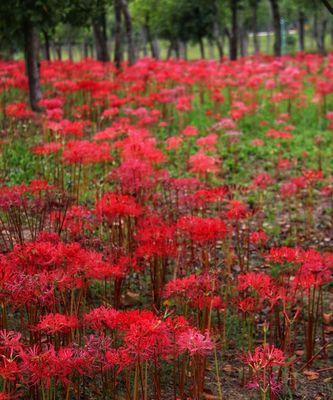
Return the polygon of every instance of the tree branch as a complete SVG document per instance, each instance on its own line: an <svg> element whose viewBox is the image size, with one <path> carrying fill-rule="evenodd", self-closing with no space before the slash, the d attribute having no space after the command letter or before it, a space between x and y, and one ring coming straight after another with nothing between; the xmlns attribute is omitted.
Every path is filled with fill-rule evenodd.
<svg viewBox="0 0 333 400"><path fill-rule="evenodd" d="M321 1L330 13L333 15L333 7L330 3L329 0L321 0Z"/></svg>

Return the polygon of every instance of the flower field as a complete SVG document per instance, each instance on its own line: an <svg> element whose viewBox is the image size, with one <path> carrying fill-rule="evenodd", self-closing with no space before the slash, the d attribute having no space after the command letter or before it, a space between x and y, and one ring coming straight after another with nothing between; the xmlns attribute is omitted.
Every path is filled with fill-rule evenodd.
<svg viewBox="0 0 333 400"><path fill-rule="evenodd" d="M231 62L142 59L118 72L112 63L56 61L40 63L43 94L41 114L29 111L24 62L0 62L1 185L0 190L0 330L0 399L64 400L75 399L153 400L246 399L333 399L332 379L333 343L333 173L333 56L302 54L277 58L266 56L250 57Z"/></svg>

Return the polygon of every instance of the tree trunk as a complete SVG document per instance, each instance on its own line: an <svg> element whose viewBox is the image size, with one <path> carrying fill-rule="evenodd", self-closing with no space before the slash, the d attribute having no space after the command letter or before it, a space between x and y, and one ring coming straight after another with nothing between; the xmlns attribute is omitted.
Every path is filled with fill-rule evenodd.
<svg viewBox="0 0 333 400"><path fill-rule="evenodd" d="M209 58L211 59L215 59L215 54L214 41L213 43L210 39L208 43L209 54Z"/></svg>
<svg viewBox="0 0 333 400"><path fill-rule="evenodd" d="M86 60L89 56L89 44L87 40L88 39L84 39L83 48L83 56Z"/></svg>
<svg viewBox="0 0 333 400"><path fill-rule="evenodd" d="M213 33L213 38L216 44L218 50L219 56L219 60L223 60L222 59L224 55L223 42L223 37L221 33L220 19L220 15L219 2L216 0L214 0L214 12Z"/></svg>
<svg viewBox="0 0 333 400"><path fill-rule="evenodd" d="M321 1L323 4L327 9L330 13L331 14L333 15L333 5L331 5L330 0L321 0Z"/></svg>
<svg viewBox="0 0 333 400"><path fill-rule="evenodd" d="M149 22L148 18L147 17L145 23L145 28L147 36L147 40L150 46L152 58L159 59L160 55L159 46L157 40L152 38Z"/></svg>
<svg viewBox="0 0 333 400"><path fill-rule="evenodd" d="M43 30L44 42L45 58L47 61L51 61L50 43L48 32L45 30Z"/></svg>
<svg viewBox="0 0 333 400"><path fill-rule="evenodd" d="M180 50L179 41L177 38L174 43L174 49L176 58L179 59L180 57Z"/></svg>
<svg viewBox="0 0 333 400"><path fill-rule="evenodd" d="M223 59L224 55L223 43L221 39L215 38L215 42L218 50L219 60L221 61Z"/></svg>
<svg viewBox="0 0 333 400"><path fill-rule="evenodd" d="M27 18L23 26L24 36L25 62L26 62L26 71L28 79L29 89L29 97L31 109L34 111L40 112L41 108L38 104L42 97L40 81L39 60L38 61L39 53L39 46L38 33L32 22Z"/></svg>
<svg viewBox="0 0 333 400"><path fill-rule="evenodd" d="M303 11L300 11L299 14L298 19L298 23L299 41L299 50L303 52L305 49L305 15Z"/></svg>
<svg viewBox="0 0 333 400"><path fill-rule="evenodd" d="M319 14L315 13L314 18L314 25L313 29L315 42L316 42L318 51L320 54L325 55L327 54L326 49L325 41L327 25L328 22L326 18L320 18L318 21L318 15Z"/></svg>
<svg viewBox="0 0 333 400"><path fill-rule="evenodd" d="M135 53L135 49L133 41L132 26L132 21L131 16L129 12L128 5L126 0L121 0L122 11L124 18L126 33L127 39L128 59L128 63L130 66L134 64L136 60Z"/></svg>
<svg viewBox="0 0 333 400"><path fill-rule="evenodd" d="M71 40L69 40L68 45L68 56L70 61L73 61L73 49Z"/></svg>
<svg viewBox="0 0 333 400"><path fill-rule="evenodd" d="M122 31L121 27L122 23L122 9L121 0L115 0L114 4L115 16L115 33L114 38L115 36L114 58L115 65L118 70L119 68L120 70L123 59L122 40Z"/></svg>
<svg viewBox="0 0 333 400"><path fill-rule="evenodd" d="M274 54L276 57L280 57L282 53L281 52L282 33L281 32L280 12L279 7L278 0L270 0L271 7L272 11L273 20L274 34Z"/></svg>
<svg viewBox="0 0 333 400"><path fill-rule="evenodd" d="M140 51L141 49L143 53L143 57L147 57L148 55L147 45L148 39L147 30L145 26L143 26L141 30L141 40Z"/></svg>
<svg viewBox="0 0 333 400"><path fill-rule="evenodd" d="M230 39L230 60L237 60L238 52L238 0L231 0L230 7L231 5L232 23Z"/></svg>
<svg viewBox="0 0 333 400"><path fill-rule="evenodd" d="M256 0L253 2L252 9L253 12L252 17L252 28L253 40L254 52L255 54L259 54L260 50L260 44L258 36L258 3Z"/></svg>
<svg viewBox="0 0 333 400"><path fill-rule="evenodd" d="M183 47L184 59L187 60L188 60L188 48L187 43L185 40L183 43Z"/></svg>
<svg viewBox="0 0 333 400"><path fill-rule="evenodd" d="M167 56L167 60L169 60L171 58L172 52L174 46L173 42L170 42L169 47L168 45Z"/></svg>
<svg viewBox="0 0 333 400"><path fill-rule="evenodd" d="M106 16L105 9L101 6L100 14L92 21L93 33L96 50L96 56L98 61L105 62L109 62L109 55L107 43L106 24Z"/></svg>
<svg viewBox="0 0 333 400"><path fill-rule="evenodd" d="M153 55L155 59L160 59L160 47L159 42L157 38L153 38L151 43L151 47L152 55Z"/></svg>
<svg viewBox="0 0 333 400"><path fill-rule="evenodd" d="M60 61L62 60L62 47L61 43L55 43L55 49L57 57L57 60Z"/></svg>
<svg viewBox="0 0 333 400"><path fill-rule="evenodd" d="M248 37L246 30L243 27L240 31L240 51L241 57L246 57L247 55Z"/></svg>
<svg viewBox="0 0 333 400"><path fill-rule="evenodd" d="M199 41L200 53L201 59L205 59L205 48L204 43L202 38L200 38Z"/></svg>

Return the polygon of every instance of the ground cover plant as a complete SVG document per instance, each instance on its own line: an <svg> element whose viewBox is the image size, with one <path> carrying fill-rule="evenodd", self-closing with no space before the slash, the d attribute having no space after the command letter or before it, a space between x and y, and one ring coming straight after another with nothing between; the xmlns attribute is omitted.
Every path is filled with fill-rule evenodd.
<svg viewBox="0 0 333 400"><path fill-rule="evenodd" d="M0 365L1 399L116 399L120 400L177 399L332 399L332 357L333 181L332 177L333 85L333 55L300 54L278 58L267 56L248 57L232 62L140 59L135 65L116 70L112 63L58 61L41 63L41 77L44 96L39 105L43 112L35 113L29 109L24 63L20 61L0 61L1 104L0 271Z"/></svg>

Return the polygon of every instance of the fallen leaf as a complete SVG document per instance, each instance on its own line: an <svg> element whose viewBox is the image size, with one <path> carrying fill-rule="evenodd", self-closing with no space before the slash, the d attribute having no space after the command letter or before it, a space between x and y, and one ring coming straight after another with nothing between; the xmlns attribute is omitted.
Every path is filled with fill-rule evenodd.
<svg viewBox="0 0 333 400"><path fill-rule="evenodd" d="M123 297L122 295L122 301L123 305L128 306L135 305L139 303L141 303L140 298L140 294L134 292L128 291L127 291Z"/></svg>
<svg viewBox="0 0 333 400"><path fill-rule="evenodd" d="M319 373L315 371L311 370L306 370L302 373L307 377L308 380L315 380L319 378Z"/></svg>
<svg viewBox="0 0 333 400"><path fill-rule="evenodd" d="M323 313L323 320L324 324L329 325L331 323L332 317L333 314L331 313Z"/></svg>

